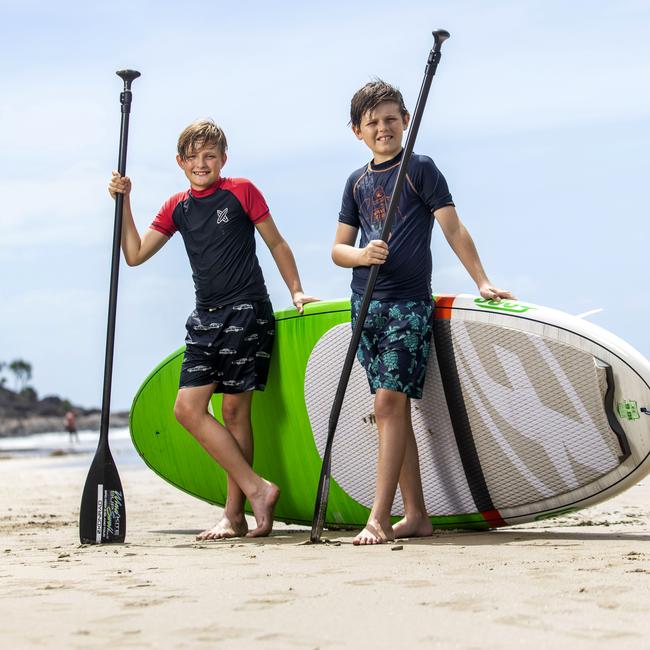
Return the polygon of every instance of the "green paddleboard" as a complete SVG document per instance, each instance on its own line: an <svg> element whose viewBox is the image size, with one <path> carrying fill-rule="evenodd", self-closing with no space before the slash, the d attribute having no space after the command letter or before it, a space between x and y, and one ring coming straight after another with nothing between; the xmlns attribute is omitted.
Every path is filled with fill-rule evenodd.
<svg viewBox="0 0 650 650"><path fill-rule="evenodd" d="M650 469L650 363L617 337L583 320L558 311L517 301L489 302L476 296L438 296L434 316L434 337L422 399L411 401L411 418L418 447L425 505L435 527L492 528L564 514L606 499L639 481ZM329 416L351 334L348 300L309 304L301 317L294 308L276 313L276 339L266 391L254 393L252 412L255 444L254 469L283 490L275 511L276 519L310 525L327 433ZM147 464L168 482L194 496L220 506L226 502L226 474L175 419L173 412L184 348L171 354L148 376L133 401L130 424L133 443ZM354 362L332 449L332 476L326 521L327 526L358 527L365 525L374 495L378 435L371 396L363 368ZM399 489L391 510L394 518L404 515ZM217 420L221 418L221 395L212 397L211 408Z"/></svg>

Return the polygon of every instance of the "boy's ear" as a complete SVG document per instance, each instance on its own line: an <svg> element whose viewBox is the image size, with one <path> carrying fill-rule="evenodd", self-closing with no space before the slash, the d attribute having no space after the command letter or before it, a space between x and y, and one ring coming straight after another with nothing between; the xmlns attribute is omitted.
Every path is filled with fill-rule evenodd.
<svg viewBox="0 0 650 650"><path fill-rule="evenodd" d="M183 160L179 153L176 156L177 165L178 163L179 167L183 168Z"/></svg>
<svg viewBox="0 0 650 650"><path fill-rule="evenodd" d="M403 116L403 120L404 130L406 130L407 129L410 122L411 117L409 113L408 112Z"/></svg>
<svg viewBox="0 0 650 650"><path fill-rule="evenodd" d="M351 129L352 131L357 138L357 139L362 140L363 138L360 128L353 125L352 124Z"/></svg>
<svg viewBox="0 0 650 650"><path fill-rule="evenodd" d="M228 157L226 152L223 153L223 158L221 166L223 168L225 165L227 161Z"/></svg>

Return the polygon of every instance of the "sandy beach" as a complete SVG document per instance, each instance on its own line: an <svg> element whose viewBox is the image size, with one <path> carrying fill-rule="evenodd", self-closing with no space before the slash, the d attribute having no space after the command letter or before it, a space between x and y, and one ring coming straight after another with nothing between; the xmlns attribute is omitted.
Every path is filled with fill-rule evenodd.
<svg viewBox="0 0 650 650"><path fill-rule="evenodd" d="M325 532L333 544L307 545L308 530L277 523L269 539L195 543L194 535L219 517L218 509L176 490L139 464L120 468L127 504L127 542L123 545L79 546L77 521L79 501L88 466L66 456L1 459L0 524L2 536L0 582L3 616L0 639L4 648L125 648L387 648L391 647L488 648L648 648L647 617L650 612L650 480L610 501L566 518L485 533L453 532L371 548L353 547L351 532Z"/></svg>

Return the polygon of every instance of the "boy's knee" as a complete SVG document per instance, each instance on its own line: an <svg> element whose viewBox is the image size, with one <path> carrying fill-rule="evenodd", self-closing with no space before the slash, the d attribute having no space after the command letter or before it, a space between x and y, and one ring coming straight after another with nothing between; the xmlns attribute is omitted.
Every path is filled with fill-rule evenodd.
<svg viewBox="0 0 650 650"><path fill-rule="evenodd" d="M249 418L249 410L246 403L224 399L222 403L221 411L224 424L228 429L235 428L239 425L247 423Z"/></svg>
<svg viewBox="0 0 650 650"><path fill-rule="evenodd" d="M186 400L179 396L176 400L174 406L174 415L177 421L183 426L188 429L191 428L191 425L194 414L193 410Z"/></svg>
<svg viewBox="0 0 650 650"><path fill-rule="evenodd" d="M408 402L408 397L405 393L387 390L378 390L375 397L375 416L377 420L384 420L403 416Z"/></svg>

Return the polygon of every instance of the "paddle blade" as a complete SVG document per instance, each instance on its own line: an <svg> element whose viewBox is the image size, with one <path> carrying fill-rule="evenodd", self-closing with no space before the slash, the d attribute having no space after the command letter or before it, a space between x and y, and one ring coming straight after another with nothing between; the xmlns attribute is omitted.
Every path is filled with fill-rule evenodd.
<svg viewBox="0 0 650 650"><path fill-rule="evenodd" d="M126 528L126 516L124 494L118 473L107 443L98 447L87 477L82 496L79 524L80 540L82 544L109 543L124 543Z"/></svg>

